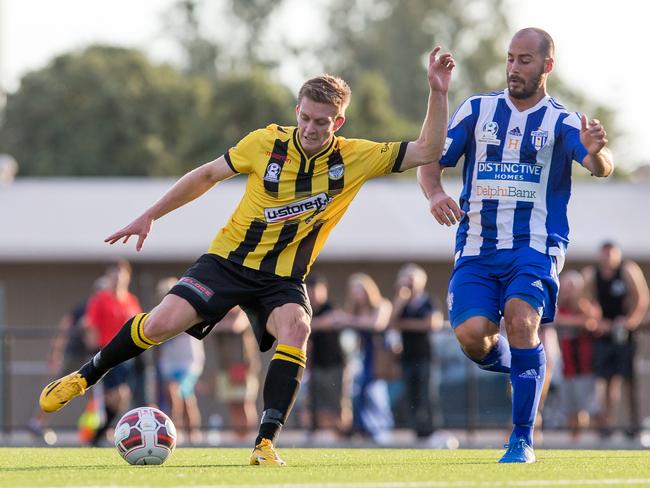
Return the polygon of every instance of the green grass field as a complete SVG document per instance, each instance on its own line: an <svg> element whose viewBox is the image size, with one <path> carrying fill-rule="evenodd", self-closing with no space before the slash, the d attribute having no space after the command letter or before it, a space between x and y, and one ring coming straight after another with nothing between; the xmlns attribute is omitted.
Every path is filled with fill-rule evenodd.
<svg viewBox="0 0 650 488"><path fill-rule="evenodd" d="M611 486L650 486L650 451L611 451L537 450L538 463L530 465L500 465L496 462L502 451L495 450L322 449L281 449L281 455L289 465L284 468L265 468L246 466L250 450L217 448L205 449L179 448L163 466L132 467L125 463L112 448L0 448L0 487L43 486L217 486L283 488L347 487L371 488L482 487Z"/></svg>

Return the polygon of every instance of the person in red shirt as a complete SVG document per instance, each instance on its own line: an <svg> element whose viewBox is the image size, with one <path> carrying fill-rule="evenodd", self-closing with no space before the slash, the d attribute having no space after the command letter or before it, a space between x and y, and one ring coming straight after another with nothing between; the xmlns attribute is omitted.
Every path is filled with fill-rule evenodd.
<svg viewBox="0 0 650 488"><path fill-rule="evenodd" d="M109 266L106 273L108 286L92 295L88 303L84 319L87 346L91 350L96 351L108 344L121 328L123 323L134 315L142 311L137 297L128 291L132 272L129 262L121 260ZM119 412L127 407L130 399L130 391L127 382L132 367L131 362L125 362L112 369L103 378L102 384L104 391L105 421L96 432L92 441L92 445L99 445L108 429Z"/></svg>
<svg viewBox="0 0 650 488"><path fill-rule="evenodd" d="M573 441L577 441L582 430L589 426L590 416L596 413L595 390L595 379L592 368L593 344L593 333L600 318L599 308L585 295L585 279L577 270L565 270L560 276L560 289L555 323L558 333L562 357L562 367L563 381L560 388L562 406L567 416L567 424Z"/></svg>

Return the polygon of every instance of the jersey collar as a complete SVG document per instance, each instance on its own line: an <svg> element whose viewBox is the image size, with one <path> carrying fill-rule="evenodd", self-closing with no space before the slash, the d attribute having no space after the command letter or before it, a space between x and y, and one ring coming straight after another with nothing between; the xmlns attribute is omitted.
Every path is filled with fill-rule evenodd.
<svg viewBox="0 0 650 488"><path fill-rule="evenodd" d="M311 160L314 161L319 158L331 152L335 144L337 138L335 134L326 146L319 152L310 158L306 154L304 150L301 145L298 134L298 128L296 127L293 132L292 137L294 145L302 157L304 157L307 161Z"/></svg>
<svg viewBox="0 0 650 488"><path fill-rule="evenodd" d="M522 114L528 114L534 112L540 108L547 103L550 98L548 94L543 97L539 102L532 107L521 112L512 102L507 87L504 90L504 97L507 105L513 113Z"/></svg>

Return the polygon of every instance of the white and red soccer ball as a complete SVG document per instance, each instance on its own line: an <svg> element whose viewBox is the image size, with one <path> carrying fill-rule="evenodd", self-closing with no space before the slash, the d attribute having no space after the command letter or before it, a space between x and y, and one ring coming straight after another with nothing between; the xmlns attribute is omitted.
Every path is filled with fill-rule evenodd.
<svg viewBox="0 0 650 488"><path fill-rule="evenodd" d="M138 407L124 414L117 424L114 435L115 445L119 453L130 465L158 465L163 463L175 449L177 436L175 427L170 418L163 412L155 408L145 407Z"/></svg>

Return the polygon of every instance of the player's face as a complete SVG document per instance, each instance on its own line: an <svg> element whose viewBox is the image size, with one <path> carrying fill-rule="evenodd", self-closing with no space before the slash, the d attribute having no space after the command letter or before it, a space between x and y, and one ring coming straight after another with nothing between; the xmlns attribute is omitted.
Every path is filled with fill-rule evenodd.
<svg viewBox="0 0 650 488"><path fill-rule="evenodd" d="M308 156L312 156L321 150L330 140L333 135L341 126L345 120L343 116L339 115L336 107L332 105L316 102L306 97L303 97L296 108L297 122L299 134L299 139L302 147Z"/></svg>
<svg viewBox="0 0 650 488"><path fill-rule="evenodd" d="M514 37L509 48L507 57L506 74L509 95L516 99L526 99L534 96L545 89L546 79L553 65L553 60L544 56L540 49L538 36L532 34L524 34Z"/></svg>

